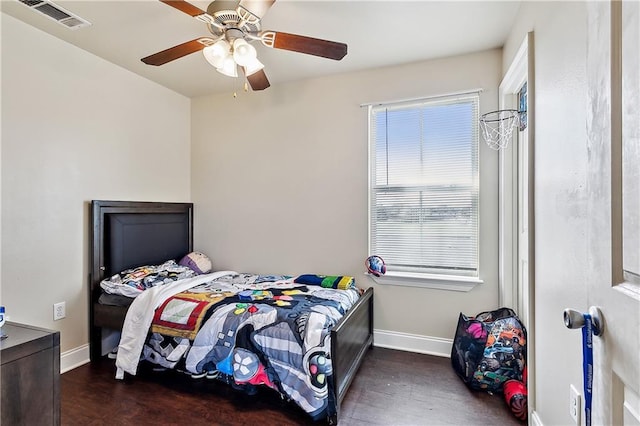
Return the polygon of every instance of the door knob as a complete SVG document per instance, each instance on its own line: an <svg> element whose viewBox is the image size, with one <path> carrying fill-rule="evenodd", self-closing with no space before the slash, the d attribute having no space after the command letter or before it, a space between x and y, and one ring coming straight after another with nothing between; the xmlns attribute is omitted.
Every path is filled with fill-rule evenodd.
<svg viewBox="0 0 640 426"><path fill-rule="evenodd" d="M568 308L564 310L564 322L566 327L570 329L578 329L585 326L586 315L576 310ZM599 308L593 306L589 308L588 316L591 322L593 335L599 336L603 333L604 325L602 314Z"/></svg>

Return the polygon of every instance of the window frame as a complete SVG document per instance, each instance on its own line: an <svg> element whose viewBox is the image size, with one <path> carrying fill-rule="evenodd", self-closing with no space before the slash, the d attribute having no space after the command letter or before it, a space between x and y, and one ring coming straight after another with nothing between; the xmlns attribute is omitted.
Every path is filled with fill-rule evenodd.
<svg viewBox="0 0 640 426"><path fill-rule="evenodd" d="M476 144L477 166L476 175L478 188L477 193L476 230L477 236L476 243L477 263L476 274L470 275L442 274L416 271L411 268L388 268L384 275L378 276L371 274L366 274L379 284L431 288L446 290L468 292L483 281L480 277L481 272L480 265L480 230L481 226L480 215L480 201L481 197L480 178L480 133L476 131ZM373 179L373 168L375 167L373 153L375 141L372 140L372 122L374 109L384 106L396 108L404 103L409 107L422 103L438 103L448 99L455 101L457 97L461 102L472 98L476 104L474 120L472 124L478 126L480 111L480 89L475 90L393 102L369 104L367 113L368 135L368 253L373 254L372 249L372 224L373 220L372 211L372 201L375 183Z"/></svg>

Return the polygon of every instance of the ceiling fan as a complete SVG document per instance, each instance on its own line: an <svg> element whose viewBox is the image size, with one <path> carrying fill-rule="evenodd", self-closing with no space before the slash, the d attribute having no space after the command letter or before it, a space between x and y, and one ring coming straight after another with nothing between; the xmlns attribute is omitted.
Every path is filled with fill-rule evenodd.
<svg viewBox="0 0 640 426"><path fill-rule="evenodd" d="M270 48L281 49L337 60L341 60L347 53L347 44L282 32L261 30L261 20L276 0L242 0L238 1L216 0L210 3L206 12L184 0L159 0L162 2L207 24L212 37L201 37L178 45L141 59L146 64L158 66L202 50L207 61L223 74L233 77L237 77L237 67L241 68L253 91L267 89L270 84L263 70L264 66L257 58L256 50L251 43L257 41Z"/></svg>

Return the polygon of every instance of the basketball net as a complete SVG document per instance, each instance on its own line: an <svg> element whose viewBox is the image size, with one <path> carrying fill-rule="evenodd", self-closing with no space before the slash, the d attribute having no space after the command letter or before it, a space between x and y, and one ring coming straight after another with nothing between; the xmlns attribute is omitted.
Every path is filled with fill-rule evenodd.
<svg viewBox="0 0 640 426"><path fill-rule="evenodd" d="M508 109L504 110L493 111L482 115L480 121L480 125L482 132L484 138L489 147L495 150L506 148L512 138L513 131L517 126L519 122L519 114L517 110Z"/></svg>

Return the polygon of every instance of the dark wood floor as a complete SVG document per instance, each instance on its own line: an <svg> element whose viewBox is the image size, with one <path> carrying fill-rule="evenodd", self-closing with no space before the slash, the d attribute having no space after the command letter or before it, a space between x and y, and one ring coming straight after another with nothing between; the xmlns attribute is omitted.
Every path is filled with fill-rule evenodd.
<svg viewBox="0 0 640 426"><path fill-rule="evenodd" d="M213 380L201 379L195 380L178 373L156 373L140 371L138 376L119 381L114 379L114 361L105 358L99 362L84 365L62 375L61 388L62 425L139 425L143 424L166 425L298 425L311 423L305 413L292 404L281 400L275 392L265 389L255 396L248 396ZM340 425L523 425L509 411L501 395L492 395L468 390L451 369L450 359L374 347L369 352L343 403L340 418Z"/></svg>

